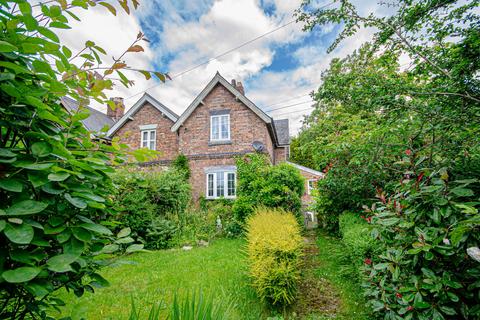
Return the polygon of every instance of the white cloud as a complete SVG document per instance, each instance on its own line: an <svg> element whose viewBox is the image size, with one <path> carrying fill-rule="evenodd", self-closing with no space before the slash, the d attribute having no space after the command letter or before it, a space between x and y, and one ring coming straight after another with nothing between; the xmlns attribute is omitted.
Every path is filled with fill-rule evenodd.
<svg viewBox="0 0 480 320"><path fill-rule="evenodd" d="M263 0L264 4L273 6L276 10L268 16L260 6L260 0L216 0L213 4L197 1L182 1L180 13L177 3L160 0L142 1L139 11L131 15L127 15L120 10L117 17L112 16L103 8L97 8L87 11L78 12L83 22L73 24L73 29L62 33L62 40L72 48L81 49L86 40L92 40L103 47L112 55L118 55L131 44L140 29L140 21L147 25L149 32L154 32L157 40L150 44L144 43L145 53L129 55L126 60L132 66L151 69L153 65L160 65L161 71L168 71L173 76L288 22L293 19L292 14L300 6L301 0L288 1L280 0ZM302 25L294 23L216 60L210 62L167 83L158 85L147 91L180 115L214 75L218 71L228 79L235 78L243 80L246 88L246 93L258 106L265 106L305 94L319 86L321 72L326 68L333 57L343 57L359 46L371 36L372 30L364 30L352 38L347 39L331 54L326 54L326 43L314 43L301 47L292 54L291 59L300 64L295 70L281 71L263 70L273 62L275 55L275 45L300 44L307 34L301 31ZM110 95L128 97L156 85L156 81L145 81L142 75L130 74L137 84L132 88L126 89L118 85ZM308 103L270 113L274 116L287 117L291 120L291 133L294 134L299 129L304 112L294 112L307 108ZM287 102L285 105L308 101L308 96ZM127 108L135 103L140 95L126 100ZM326 34L332 31L333 25L316 32ZM159 12L157 17L159 1L168 15ZM361 10L376 10L373 5L364 5Z"/></svg>

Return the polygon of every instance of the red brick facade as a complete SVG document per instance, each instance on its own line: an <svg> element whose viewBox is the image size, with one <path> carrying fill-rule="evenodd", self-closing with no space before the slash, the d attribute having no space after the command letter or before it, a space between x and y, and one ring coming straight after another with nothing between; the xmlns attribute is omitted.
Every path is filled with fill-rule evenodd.
<svg viewBox="0 0 480 320"><path fill-rule="evenodd" d="M171 127L174 122L164 115L156 108L149 103L145 103L133 116L133 120L128 121L115 133L115 137L120 138L120 142L129 145L130 148L137 149L141 147L141 135L140 126L157 124L156 133L156 150L162 152L158 160L170 160L174 158L178 155L178 140L177 133L171 131Z"/></svg>
<svg viewBox="0 0 480 320"><path fill-rule="evenodd" d="M193 197L196 201L200 197L206 195L206 168L221 166L235 166L235 156L256 152L251 144L255 141L261 142L264 146L264 152L268 155L272 163L276 164L287 160L288 146L276 147L275 139L272 135L272 124L267 123L269 118L260 114L247 105L238 96L235 90L227 89L228 84L217 82L206 95L204 95L202 100L184 120L178 122L178 127L171 129L175 122L166 116L149 102L140 107L113 135L120 138L121 142L127 144L134 149L141 147L141 126L148 125L156 125L156 150L162 153L158 160L172 160L180 153L186 155L189 159ZM210 127L211 117L215 114L230 114L230 141L216 142L210 141Z"/></svg>

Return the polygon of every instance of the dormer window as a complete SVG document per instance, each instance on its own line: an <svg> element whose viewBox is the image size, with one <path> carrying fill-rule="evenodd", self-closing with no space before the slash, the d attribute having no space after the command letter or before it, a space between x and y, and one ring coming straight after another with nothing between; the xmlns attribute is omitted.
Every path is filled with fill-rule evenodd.
<svg viewBox="0 0 480 320"><path fill-rule="evenodd" d="M211 115L210 120L210 141L230 141L230 114L217 114L215 115Z"/></svg>
<svg viewBox="0 0 480 320"><path fill-rule="evenodd" d="M141 143L140 141L141 148L147 148L151 150L156 150L156 129L157 125L153 125L146 125L140 126L140 127Z"/></svg>

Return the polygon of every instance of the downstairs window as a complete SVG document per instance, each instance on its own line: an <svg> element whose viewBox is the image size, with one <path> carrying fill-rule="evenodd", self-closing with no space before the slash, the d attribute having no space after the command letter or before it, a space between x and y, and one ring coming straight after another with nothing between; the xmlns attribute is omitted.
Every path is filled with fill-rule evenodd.
<svg viewBox="0 0 480 320"><path fill-rule="evenodd" d="M217 172L207 173L206 190L206 199L215 199L223 197L226 198L236 198L236 173L232 171L223 171Z"/></svg>

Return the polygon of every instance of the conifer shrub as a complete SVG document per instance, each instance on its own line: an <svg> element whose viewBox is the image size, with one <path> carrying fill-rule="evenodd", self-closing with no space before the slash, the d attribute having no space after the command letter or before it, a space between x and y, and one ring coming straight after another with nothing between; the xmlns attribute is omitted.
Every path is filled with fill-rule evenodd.
<svg viewBox="0 0 480 320"><path fill-rule="evenodd" d="M247 221L247 250L250 267L250 273L254 287L261 300L270 303L275 306L283 306L291 304L295 299L297 289L297 285L300 275L300 268L303 244L303 240L301 234L301 229L294 215L279 208L273 209L259 208Z"/></svg>

